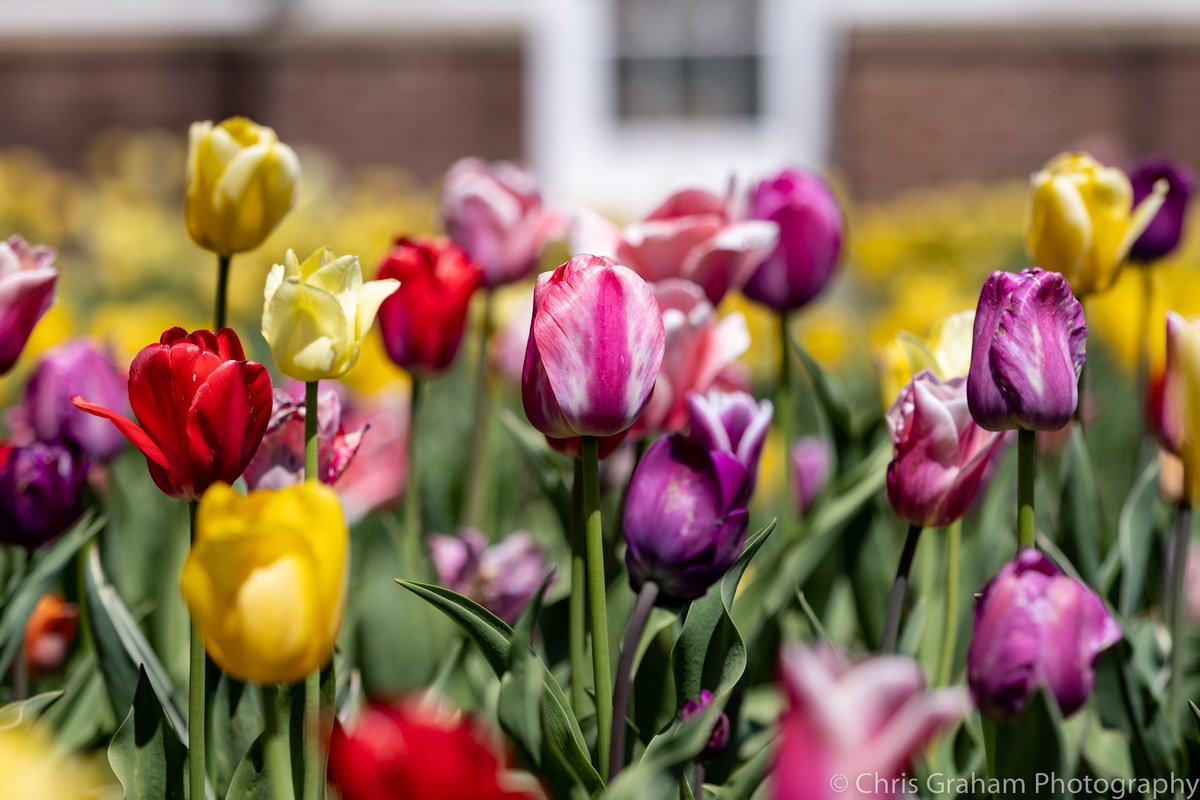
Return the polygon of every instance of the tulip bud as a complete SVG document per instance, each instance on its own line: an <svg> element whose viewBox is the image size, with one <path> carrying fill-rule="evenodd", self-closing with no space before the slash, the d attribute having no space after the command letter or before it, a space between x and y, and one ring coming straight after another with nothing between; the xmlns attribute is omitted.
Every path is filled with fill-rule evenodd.
<svg viewBox="0 0 1200 800"><path fill-rule="evenodd" d="M1123 633L1099 596L1079 580L1063 575L1045 555L1033 548L1024 548L990 580L976 602L973 635L967 658L968 682L976 704L987 717L1003 721L1015 717L1040 685L1052 692L1064 716L1069 716L1081 707L1090 695L1095 681L1094 662L1101 652L1121 639Z"/></svg>
<svg viewBox="0 0 1200 800"><path fill-rule="evenodd" d="M386 255L377 277L399 280L399 289L384 301L379 310L380 327L388 354L397 365L411 373L432 374L445 370L453 361L459 349L472 295L481 282L482 273L457 246L446 242L400 239Z"/></svg>
<svg viewBox="0 0 1200 800"><path fill-rule="evenodd" d="M787 696L787 707L781 719L781 739L771 768L772 800L849 798L855 800L879 797L878 786L894 786L939 732L967 716L971 709L966 692L957 688L927 690L920 666L910 658L899 656L878 656L855 663L839 653L825 649L804 649L792 646L782 653L782 680Z"/></svg>
<svg viewBox="0 0 1200 800"><path fill-rule="evenodd" d="M45 442L61 442L76 448L94 462L107 462L122 450L126 440L111 424L104 420L79 413L71 401L72 395L81 394L122 414L128 413L125 379L118 371L110 353L99 350L85 340L77 339L45 353L39 360L26 386L22 406L16 411L22 427L26 427L34 439Z"/></svg>
<svg viewBox="0 0 1200 800"><path fill-rule="evenodd" d="M1062 153L1033 175L1025 243L1033 262L1044 269L1060 273L1068 280L1075 295L1080 296L1108 289L1114 282L1133 244L1147 227L1162 203L1166 188L1165 182L1157 186L1149 197L1134 209L1133 191L1128 178L1121 170L1102 165L1086 153Z"/></svg>
<svg viewBox="0 0 1200 800"><path fill-rule="evenodd" d="M827 285L835 272L841 256L844 222L837 199L824 181L817 175L794 169L785 169L774 177L760 182L751 195L751 217L773 221L779 225L779 240L772 252L755 270L742 291L747 297L780 312L794 310L811 302Z"/></svg>
<svg viewBox="0 0 1200 800"><path fill-rule="evenodd" d="M1177 313L1168 310L1166 320L1166 357L1161 371L1149 376L1147 401L1150 420L1162 446L1172 455L1180 455L1182 446L1187 380L1186 371L1188 364L1182 357L1191 351L1187 344L1191 334L1192 325Z"/></svg>
<svg viewBox="0 0 1200 800"><path fill-rule="evenodd" d="M189 147L186 181L185 213L189 235L198 246L224 256L255 249L263 242L294 204L300 168L297 156L289 146L279 141L274 129L258 125L243 117L232 117L215 126L209 121L193 123L189 131Z"/></svg>
<svg viewBox="0 0 1200 800"><path fill-rule="evenodd" d="M738 459L745 471L751 492L754 486L763 448L773 415L773 405L770 400L757 401L745 392L724 392L714 389L703 395L694 392L688 395L689 439L708 450L730 453Z"/></svg>
<svg viewBox="0 0 1200 800"><path fill-rule="evenodd" d="M4 775L5 797L23 800L94 800L105 793L111 786L111 773L105 768L102 774L90 756L74 756L56 737L52 729L39 723L11 722L11 718L32 715L10 712L0 730L0 774Z"/></svg>
<svg viewBox="0 0 1200 800"><path fill-rule="evenodd" d="M1183 165L1166 158L1158 157L1143 160L1129 176L1133 193L1133 202L1135 206L1152 197L1159 181L1166 181L1167 189L1163 204L1131 247L1129 256L1132 261L1148 263L1168 256L1178 248L1183 234L1192 193L1195 188L1195 175Z"/></svg>
<svg viewBox="0 0 1200 800"><path fill-rule="evenodd" d="M14 366L35 326L54 301L54 292L58 271L51 266L55 256L54 250L44 246L30 248L20 236L14 236L5 242L0 240L0 375L7 373Z"/></svg>
<svg viewBox="0 0 1200 800"><path fill-rule="evenodd" d="M26 624L24 634L24 653L27 668L32 675L44 675L58 671L64 662L71 642L75 635L79 617L78 606L67 602L61 594L44 594L38 600Z"/></svg>
<svg viewBox="0 0 1200 800"><path fill-rule="evenodd" d="M245 470L244 477L249 489L278 489L303 483L305 479L306 415L305 403L282 389L275 389L273 395L273 411L261 444ZM368 427L366 423L348 433L342 426L341 397L332 389L321 389L318 394L318 466L321 483L335 485L355 457Z"/></svg>
<svg viewBox="0 0 1200 800"><path fill-rule="evenodd" d="M626 498L623 530L627 545L626 562L635 592L649 580L660 586L659 603L665 605L679 605L700 597L730 568L740 552L749 523L746 509L751 487L746 469L734 453L723 450L709 450L677 433L654 442L636 468Z"/></svg>
<svg viewBox="0 0 1200 800"><path fill-rule="evenodd" d="M429 538L431 554L440 584L475 601L509 624L514 624L546 576L548 567L545 553L529 533L522 531L514 532L496 545L488 547L486 537L478 530L466 529L457 537L435 534Z"/></svg>
<svg viewBox="0 0 1200 800"><path fill-rule="evenodd" d="M1078 402L1078 379L1086 358L1087 326L1082 307L1063 275L1034 268L1017 273L993 272L984 283L975 317L973 350L967 384L967 396L972 417L984 428L996 431L1017 428L1046 431L1062 429L1072 418Z"/></svg>
<svg viewBox="0 0 1200 800"><path fill-rule="evenodd" d="M807 512L828 481L831 473L834 454L829 441L821 436L807 436L799 438L792 449L791 455L794 475L793 499L801 512Z"/></svg>
<svg viewBox="0 0 1200 800"><path fill-rule="evenodd" d="M719 758L724 752L728 745L731 733L729 717L723 712L719 712L716 717L708 740L704 748L696 758L700 761L710 761ZM685 723L702 716L712 706L713 696L709 690L702 690L698 698L685 700L680 711L680 718Z"/></svg>
<svg viewBox="0 0 1200 800"><path fill-rule="evenodd" d="M441 200L441 213L448 236L483 270L482 283L490 288L521 280L535 268L539 253L545 241L558 233L562 222L559 216L544 208L536 178L524 168L509 162L488 163L476 158L464 158L452 165L447 174Z"/></svg>
<svg viewBox="0 0 1200 800"><path fill-rule="evenodd" d="M82 492L88 467L66 447L52 443L34 443L29 445L12 448L0 446L0 543L21 547L31 551L53 540L78 518L82 510Z"/></svg>
<svg viewBox="0 0 1200 800"><path fill-rule="evenodd" d="M1184 474L1189 477L1190 485L1184 487L1185 494L1193 500L1200 498L1200 318L1187 321L1174 312L1167 312L1167 352L1162 391L1160 436L1165 446L1178 453L1184 465Z"/></svg>
<svg viewBox="0 0 1200 800"><path fill-rule="evenodd" d="M466 717L447 715L414 702L389 704L368 704L350 731L336 723L330 744L329 778L342 800L390 800L395 797L426 800L533 800L534 795L516 788L505 774L499 753L491 747L485 731Z"/></svg>
<svg viewBox="0 0 1200 800"><path fill-rule="evenodd" d="M664 328L658 306L647 284L630 270L606 258L579 255L552 272L542 273L535 288L533 314L522 377L522 401L528 419L541 433L557 439L584 436L613 436L630 428L647 404L664 357Z"/></svg>
<svg viewBox="0 0 1200 800"><path fill-rule="evenodd" d="M348 255L335 258L331 248L321 248L300 263L292 249L287 251L284 263L273 266L266 280L261 331L270 346L277 365L283 373L297 380L308 382L341 377L355 365L363 341L383 301L399 287L394 278L363 283L361 267L356 256Z"/></svg>
<svg viewBox="0 0 1200 800"><path fill-rule="evenodd" d="M277 490L259 490L242 497L226 484L216 484L202 496L196 518L196 538L182 570L183 596L211 657L226 672L239 680L268 684L294 682L328 663L342 620L346 586L348 533L339 501L332 489L310 480L304 484Z"/></svg>

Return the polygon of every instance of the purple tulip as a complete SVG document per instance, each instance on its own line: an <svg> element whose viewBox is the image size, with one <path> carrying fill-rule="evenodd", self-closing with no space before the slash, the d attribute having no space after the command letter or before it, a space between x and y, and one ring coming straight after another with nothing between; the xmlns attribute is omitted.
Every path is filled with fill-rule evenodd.
<svg viewBox="0 0 1200 800"><path fill-rule="evenodd" d="M697 598L725 574L741 550L748 524L746 506L750 492L750 478L744 465L734 453L723 449L711 450L677 433L654 442L637 467L629 485L624 514L624 533L627 545L626 562L635 592L649 580L660 586L659 604L678 605Z"/></svg>
<svg viewBox="0 0 1200 800"><path fill-rule="evenodd" d="M1133 203L1135 207L1152 194L1154 186L1160 180L1167 182L1168 190L1164 202L1143 232L1131 247L1129 256L1131 260L1139 262L1152 262L1171 254L1179 245L1186 222L1187 213L1192 193L1195 187L1195 175L1183 165L1163 157L1150 157L1140 162L1129 176L1133 191Z"/></svg>
<svg viewBox="0 0 1200 800"><path fill-rule="evenodd" d="M9 448L0 446L0 542L32 550L53 540L78 518L82 510L82 493L88 466L68 448L58 443L35 443L29 445Z"/></svg>
<svg viewBox="0 0 1200 800"><path fill-rule="evenodd" d="M829 282L838 265L841 253L844 223L838 202L826 183L818 175L794 169L785 169L773 178L761 181L754 189L751 198L751 217L772 221L779 225L779 241L770 256L758 266L743 289L745 296L778 311L790 311L804 306L819 294Z"/></svg>
<svg viewBox="0 0 1200 800"><path fill-rule="evenodd" d="M822 436L805 436L796 441L791 453L794 478L794 501L802 512L807 512L828 481L830 476L834 455L830 442Z"/></svg>
<svg viewBox="0 0 1200 800"><path fill-rule="evenodd" d="M54 250L44 246L31 247L19 236L13 236L6 242L0 241L0 375L7 373L15 364L35 326L53 302L58 271L51 266L55 256Z"/></svg>
<svg viewBox="0 0 1200 800"><path fill-rule="evenodd" d="M724 752L728 745L731 733L729 717L723 712L718 712L713 724L712 730L705 746L697 758L701 761L710 761L719 758ZM684 723L701 716L713 705L713 694L708 690L702 690L698 698L685 700L680 711L680 718Z"/></svg>
<svg viewBox="0 0 1200 800"><path fill-rule="evenodd" d="M894 447L894 456L887 470L887 496L897 514L911 523L928 527L945 526L962 517L970 507L992 460L1004 445L1004 435L982 429L973 419L968 408L966 382L962 377L943 382L928 370L923 370L903 390L886 415Z"/></svg>
<svg viewBox="0 0 1200 800"><path fill-rule="evenodd" d="M773 414L773 405L770 400L757 401L745 392L727 392L712 390L706 394L690 393L687 399L690 429L689 438L702 447L712 451L722 451L735 455L744 467L751 492L755 484L760 459Z"/></svg>
<svg viewBox="0 0 1200 800"><path fill-rule="evenodd" d="M1070 285L1062 275L1034 268L1017 273L994 271L983 285L975 317L971 363L967 381L967 397L971 414L979 426L995 431L1019 428L1047 431L1062 429L1072 418L1078 402L1078 379L1086 358L1087 327L1082 306L1072 293Z"/></svg>
<svg viewBox="0 0 1200 800"><path fill-rule="evenodd" d="M286 389L276 388L273 393L273 409L265 435L243 475L250 489L278 489L303 483L305 479L305 402L292 396ZM349 433L342 426L341 398L333 389L322 389L318 395L318 466L321 482L330 485L335 484L354 459L369 426L365 424Z"/></svg>
<svg viewBox="0 0 1200 800"><path fill-rule="evenodd" d="M512 533L496 545L489 547L485 536L477 529L465 529L458 537L435 534L428 539L431 553L440 584L474 600L511 625L516 621L546 576L548 569L545 553L528 532L520 531Z"/></svg>
<svg viewBox="0 0 1200 800"><path fill-rule="evenodd" d="M14 428L25 428L33 441L64 443L76 448L94 462L106 462L116 456L124 447L126 440L108 421L80 413L71 402L72 395L83 395L106 407L123 414L129 414L126 379L117 368L110 353L102 350L82 339L76 339L47 352L40 358L26 387L22 405L15 410Z"/></svg>
<svg viewBox="0 0 1200 800"><path fill-rule="evenodd" d="M899 656L877 656L854 664L833 650L790 647L782 655L782 677L789 704L781 719L782 733L772 768L771 800L865 800L869 798L899 796L900 792L878 792L876 780L892 787L939 732L968 715L971 707L965 691L956 689L927 690L920 666L910 658Z"/></svg>
<svg viewBox="0 0 1200 800"><path fill-rule="evenodd" d="M544 209L537 179L524 168L509 162L488 163L476 158L464 158L454 164L447 173L441 201L441 212L446 233L484 271L484 286L493 287L518 281L528 275L535 267L543 243L557 234L564 224L560 216Z"/></svg>
<svg viewBox="0 0 1200 800"><path fill-rule="evenodd" d="M557 440L581 436L610 437L629 429L647 405L663 360L665 331L659 307L648 285L632 271L606 258L585 255L576 257L551 272L541 274L534 290L534 306L522 377L522 401L528 419L540 432Z"/></svg>
<svg viewBox="0 0 1200 800"><path fill-rule="evenodd" d="M987 717L1007 721L1019 713L1038 686L1045 686L1055 697L1064 716L1069 716L1082 706L1091 693L1095 681L1094 662L1101 652L1121 639L1123 633L1099 596L1079 580L1063 575L1047 557L1034 548L1024 548L985 587L975 606L973 636L968 655L968 682L976 704Z"/></svg>

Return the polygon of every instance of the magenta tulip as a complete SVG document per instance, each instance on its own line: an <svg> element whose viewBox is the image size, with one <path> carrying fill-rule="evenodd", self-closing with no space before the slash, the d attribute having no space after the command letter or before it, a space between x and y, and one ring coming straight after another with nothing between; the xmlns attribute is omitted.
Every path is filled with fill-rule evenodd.
<svg viewBox="0 0 1200 800"><path fill-rule="evenodd" d="M818 175L794 169L785 169L776 176L761 182L754 188L751 198L751 217L775 222L779 228L779 241L767 258L755 270L742 291L747 297L781 312L797 309L807 304L823 290L833 276L841 257L844 223L839 203L826 183Z"/></svg>
<svg viewBox="0 0 1200 800"><path fill-rule="evenodd" d="M45 246L31 247L19 236L13 236L6 242L0 242L0 375L8 372L14 366L37 323L53 303L55 284L59 272L51 266L56 252Z"/></svg>
<svg viewBox="0 0 1200 800"><path fill-rule="evenodd" d="M967 396L972 417L984 428L996 431L1018 428L1045 431L1060 430L1071 420L1078 402L1078 379L1086 358L1087 325L1081 305L1063 275L1034 268L1017 273L994 271L983 285L975 317L971 363L967 381Z"/></svg>
<svg viewBox="0 0 1200 800"><path fill-rule="evenodd" d="M429 540L431 555L440 583L458 593L471 598L509 624L514 624L546 576L549 570L545 552L527 531L516 531L494 545L488 546L486 537L478 530L466 529L458 536L432 535Z"/></svg>
<svg viewBox="0 0 1200 800"><path fill-rule="evenodd" d="M1044 554L1033 548L1024 548L990 580L976 602L972 641L967 656L968 682L975 702L984 714L996 720L1008 720L1018 714L1038 687L1046 687L1056 699L1064 717L1079 709L1091 694L1095 680L1094 663L1099 654L1122 638L1121 629L1099 596L1079 580L1062 574Z"/></svg>
<svg viewBox="0 0 1200 800"><path fill-rule="evenodd" d="M942 381L925 369L907 385L886 415L894 447L894 457L887 470L887 496L897 514L913 524L930 527L947 525L962 517L971 505L993 458L1001 449L1005 440L1002 435L985 430L975 423L968 408L965 379Z"/></svg>
<svg viewBox="0 0 1200 800"><path fill-rule="evenodd" d="M558 439L585 436L603 437L616 435L631 427L648 403L664 354L664 327L657 303L648 285L632 271L608 258L582 255L539 277L534 293L534 307L522 378L523 407L532 425L547 436Z"/></svg>
<svg viewBox="0 0 1200 800"><path fill-rule="evenodd" d="M905 773L935 735L969 714L970 702L962 689L927 690L920 666L909 657L879 656L855 663L833 650L790 647L782 655L782 677L789 704L781 720L782 735L772 769L772 800L857 800L892 796L893 781ZM881 792L877 780L888 789Z"/></svg>

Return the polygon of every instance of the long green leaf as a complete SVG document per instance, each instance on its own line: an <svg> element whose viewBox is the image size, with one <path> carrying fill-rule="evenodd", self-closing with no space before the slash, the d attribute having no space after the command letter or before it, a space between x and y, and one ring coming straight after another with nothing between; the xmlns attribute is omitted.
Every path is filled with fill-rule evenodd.
<svg viewBox="0 0 1200 800"><path fill-rule="evenodd" d="M528 425L520 424L511 412L505 411L500 414L500 421L517 447L517 451L532 470L541 491L553 506L562 526L563 535L568 535L572 516L570 493L563 476L563 472L558 463L559 457L542 442L536 443L527 435Z"/></svg>
<svg viewBox="0 0 1200 800"><path fill-rule="evenodd" d="M22 725L34 720L45 710L66 693L62 690L56 690L41 693L23 700L10 703L0 707L0 731Z"/></svg>
<svg viewBox="0 0 1200 800"><path fill-rule="evenodd" d="M761 748L756 754L733 774L730 780L718 793L718 800L749 800L756 790L762 783L768 765L773 757L775 748L773 742L771 746Z"/></svg>
<svg viewBox="0 0 1200 800"><path fill-rule="evenodd" d="M128 713L109 746L108 755L112 769L125 791L125 800L184 800L187 751L173 731L145 669L139 667L136 687L131 706Z"/></svg>
<svg viewBox="0 0 1200 800"><path fill-rule="evenodd" d="M1042 688L1032 696L1017 719L1010 723L995 725L994 754L994 777L1003 780L1021 781L1020 785L1031 787L1038 784L1038 776L1053 775L1066 779L1071 777L1063 731L1062 718L1056 703ZM1045 797L1060 798L1065 796L1053 787L1044 788Z"/></svg>
<svg viewBox="0 0 1200 800"><path fill-rule="evenodd" d="M521 748L528 761L536 767L541 767L542 743L542 723L545 693L537 659L531 648L533 629L541 611L544 594L554 575L551 571L533 596L518 620L510 644L509 669L501 678L497 711L499 721Z"/></svg>
<svg viewBox="0 0 1200 800"><path fill-rule="evenodd" d="M1120 516L1118 528L1118 544L1121 568L1121 587L1119 599L1119 609L1122 617L1129 618L1138 610L1154 539L1155 517L1154 511L1158 502L1158 484L1159 464L1156 460L1149 463L1139 478L1125 503ZM1105 592L1106 587L1101 587L1101 592Z"/></svg>

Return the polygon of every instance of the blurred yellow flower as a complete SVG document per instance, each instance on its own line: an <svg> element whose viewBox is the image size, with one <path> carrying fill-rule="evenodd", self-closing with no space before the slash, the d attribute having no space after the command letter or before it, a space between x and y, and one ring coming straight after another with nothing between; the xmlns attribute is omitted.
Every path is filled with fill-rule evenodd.
<svg viewBox="0 0 1200 800"><path fill-rule="evenodd" d="M89 763L63 752L43 728L20 724L11 726L0 725L0 782L4 791L4 797L23 800L94 800L102 784L99 775Z"/></svg>
<svg viewBox="0 0 1200 800"><path fill-rule="evenodd" d="M339 499L332 489L310 480L304 484L277 490L260 490L243 497L225 484L216 484L201 497L196 522L196 541L183 567L182 586L185 601L215 663L237 679L267 684L296 681L328 662L341 624L346 588L348 533Z"/></svg>
<svg viewBox="0 0 1200 800"><path fill-rule="evenodd" d="M927 340L903 330L881 349L877 358L881 393L885 408L890 406L914 375L928 368L939 378L949 379L966 376L969 371L973 342L974 310L964 310L951 315L937 322Z"/></svg>

